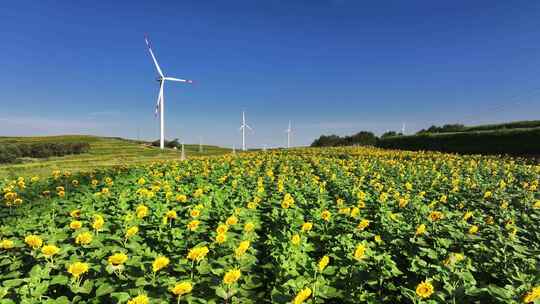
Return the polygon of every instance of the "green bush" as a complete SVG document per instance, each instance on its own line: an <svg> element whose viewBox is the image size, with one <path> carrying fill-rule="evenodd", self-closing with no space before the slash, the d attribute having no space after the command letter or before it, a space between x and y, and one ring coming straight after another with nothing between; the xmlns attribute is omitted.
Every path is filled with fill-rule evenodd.
<svg viewBox="0 0 540 304"><path fill-rule="evenodd" d="M16 143L0 144L0 163L11 163L16 162L18 158L24 157L43 158L54 156L61 156L71 154L79 154L87 152L90 147L88 143L82 142L74 142L72 143Z"/></svg>
<svg viewBox="0 0 540 304"><path fill-rule="evenodd" d="M171 141L167 140L164 141L164 146L167 148L181 148L181 144L179 141L179 139L175 139ZM151 144L156 147L160 147L160 141L159 139L154 141Z"/></svg>
<svg viewBox="0 0 540 304"><path fill-rule="evenodd" d="M20 151L18 150L16 146L10 145L0 145L0 163L8 163L15 162L18 156Z"/></svg>
<svg viewBox="0 0 540 304"><path fill-rule="evenodd" d="M503 129L492 131L482 131L430 134L430 133L408 136L399 136L382 138L378 140L377 146L383 148L407 150L425 150L447 152L473 154L508 154L517 155L540 154L540 127L536 128L520 129Z"/></svg>
<svg viewBox="0 0 540 304"><path fill-rule="evenodd" d="M519 121L507 123L498 124L484 125L477 126L465 127L463 131L467 132L470 131L478 131L491 130L512 129L516 129L535 128L540 127L540 123L539 119L534 121Z"/></svg>
<svg viewBox="0 0 540 304"><path fill-rule="evenodd" d="M491 131L507 129L516 129L535 128L540 127L540 123L539 119L534 121L520 121L505 123L497 124L493 124L473 126L465 126L461 124L446 124L441 127L436 126L432 126L427 129L423 129L417 132L417 134L434 133L449 133L460 132L483 131Z"/></svg>
<svg viewBox="0 0 540 304"><path fill-rule="evenodd" d="M312 147L322 147L343 146L366 145L375 145L377 141L377 138L372 132L362 131L350 136L346 136L342 137L335 135L325 136L327 135L322 135L311 144Z"/></svg>

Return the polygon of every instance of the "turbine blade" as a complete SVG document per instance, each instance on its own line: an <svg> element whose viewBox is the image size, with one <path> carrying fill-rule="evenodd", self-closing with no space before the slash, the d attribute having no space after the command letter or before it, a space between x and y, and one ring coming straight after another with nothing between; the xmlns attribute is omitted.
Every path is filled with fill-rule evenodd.
<svg viewBox="0 0 540 304"><path fill-rule="evenodd" d="M148 47L149 52L153 60L158 73L162 78L164 76L162 72L155 56L151 48L150 43L147 36L145 36L145 41Z"/></svg>
<svg viewBox="0 0 540 304"><path fill-rule="evenodd" d="M253 131L253 130L250 126L246 124L245 126L250 130Z"/></svg>
<svg viewBox="0 0 540 304"><path fill-rule="evenodd" d="M180 79L172 77L164 77L165 80L174 81L181 82L190 83L190 84L194 82L192 80Z"/></svg>
<svg viewBox="0 0 540 304"><path fill-rule="evenodd" d="M163 82L161 82L159 92L157 101L155 109L155 116L159 115L158 114L158 111L161 105L161 103L163 96Z"/></svg>

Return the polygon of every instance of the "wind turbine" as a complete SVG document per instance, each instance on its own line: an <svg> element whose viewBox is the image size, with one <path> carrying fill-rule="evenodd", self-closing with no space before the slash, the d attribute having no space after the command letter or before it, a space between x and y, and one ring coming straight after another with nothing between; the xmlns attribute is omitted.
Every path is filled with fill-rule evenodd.
<svg viewBox="0 0 540 304"><path fill-rule="evenodd" d="M289 121L288 129L285 130L285 131L287 134L287 148L290 148L290 141L292 132L291 121Z"/></svg>
<svg viewBox="0 0 540 304"><path fill-rule="evenodd" d="M148 47L149 52L152 58L158 73L157 81L158 81L160 86L159 91L155 112L156 116L158 113L158 109L160 112L160 148L164 149L165 136L164 123L164 84L166 80L171 81L187 83L193 83L192 80L181 79L172 77L166 77L163 73L151 48L151 46L147 36L145 36L145 41Z"/></svg>
<svg viewBox="0 0 540 304"><path fill-rule="evenodd" d="M245 113L246 112L242 111L242 125L241 123L240 129L242 132L242 151L246 151L245 138L245 130L247 127L250 131L251 130L253 129L248 125L246 124L245 117Z"/></svg>
<svg viewBox="0 0 540 304"><path fill-rule="evenodd" d="M402 123L402 127L401 131L402 135L405 135L405 125L406 127L405 122Z"/></svg>
<svg viewBox="0 0 540 304"><path fill-rule="evenodd" d="M186 159L184 147L184 142L182 142L181 147L181 159L179 160L184 161Z"/></svg>

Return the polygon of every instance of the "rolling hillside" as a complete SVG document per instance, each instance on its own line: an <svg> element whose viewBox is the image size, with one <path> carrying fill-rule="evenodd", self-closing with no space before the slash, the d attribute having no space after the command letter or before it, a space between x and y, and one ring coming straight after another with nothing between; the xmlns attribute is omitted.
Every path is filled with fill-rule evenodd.
<svg viewBox="0 0 540 304"><path fill-rule="evenodd" d="M42 176L49 175L52 170L67 170L72 172L83 171L89 171L93 169L121 165L150 163L154 161L180 159L180 150L168 149L162 151L155 147L149 146L148 143L118 138L112 138L92 136L70 135L64 136L28 137L0 137L0 144L15 143L50 142L87 142L91 145L89 153L77 155L70 155L59 157L53 157L45 159L24 159L22 163L14 164L6 164L0 165L0 178L11 176L26 176L37 175ZM185 145L186 157L200 156L219 155L228 152L229 149L222 148L215 146L203 146L203 153L199 153L199 145Z"/></svg>

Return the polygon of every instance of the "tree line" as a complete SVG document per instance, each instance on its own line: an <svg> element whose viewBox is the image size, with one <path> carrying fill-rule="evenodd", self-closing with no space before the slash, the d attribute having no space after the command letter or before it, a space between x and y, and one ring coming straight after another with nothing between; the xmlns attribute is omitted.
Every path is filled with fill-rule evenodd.
<svg viewBox="0 0 540 304"><path fill-rule="evenodd" d="M62 143L14 143L0 144L0 163L12 163L20 161L20 158L26 157L35 158L44 158L54 156L60 156L72 154L79 154L88 152L90 148L89 143L84 142Z"/></svg>
<svg viewBox="0 0 540 304"><path fill-rule="evenodd" d="M362 131L350 136L349 136L327 135L322 135L311 144L312 147L328 147L343 146L366 145L376 145L377 141L377 137L372 132L366 131Z"/></svg>
<svg viewBox="0 0 540 304"><path fill-rule="evenodd" d="M486 125L468 127L461 124L448 124L441 126L433 126L419 131L413 135L406 135L393 131L389 131L378 137L371 132L362 131L350 136L322 135L311 144L312 147L322 147L367 145L390 149L413 150L425 150L471 154L499 154L522 155L538 155L540 151L540 121L521 121L509 123Z"/></svg>
<svg viewBox="0 0 540 304"><path fill-rule="evenodd" d="M440 126L433 125L429 128L420 130L415 134L423 134L446 133L462 132L483 131L505 130L514 129L520 129L533 128L540 127L540 120L534 120L532 121L518 121L505 123L495 124L490 124L474 126L466 126L462 124L447 124Z"/></svg>
<svg viewBox="0 0 540 304"><path fill-rule="evenodd" d="M534 120L532 121L519 121L496 124L490 124L474 126L466 126L463 124L456 123L452 124L445 124L441 126L433 125L426 129L421 129L413 135L408 136L436 134L445 133L454 133L463 132L507 130L516 129L527 129L540 127L540 120ZM339 146L366 145L378 145L379 140L403 136L404 134L394 131L388 131L384 133L379 137L368 131L362 131L350 136L326 135L322 135L311 144L312 147Z"/></svg>

